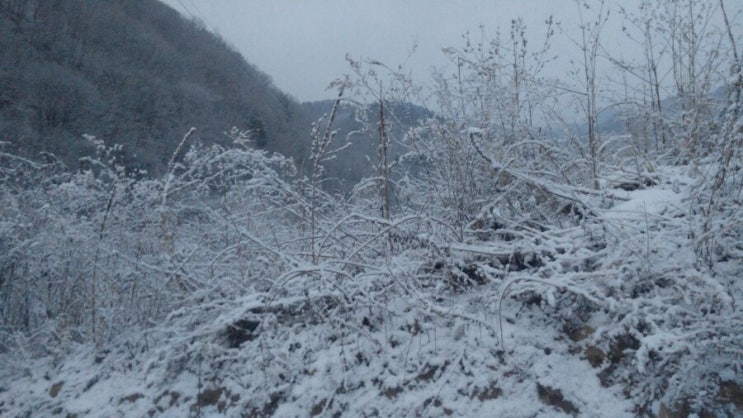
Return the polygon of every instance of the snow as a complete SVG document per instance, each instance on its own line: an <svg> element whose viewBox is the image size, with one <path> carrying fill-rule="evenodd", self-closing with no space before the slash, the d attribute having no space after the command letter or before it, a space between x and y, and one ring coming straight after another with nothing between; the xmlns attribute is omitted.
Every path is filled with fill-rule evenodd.
<svg viewBox="0 0 743 418"><path fill-rule="evenodd" d="M483 135L485 134L485 130L480 128L474 127L468 127L465 132L466 132L467 135Z"/></svg>
<svg viewBox="0 0 743 418"><path fill-rule="evenodd" d="M256 346L241 348L241 355L227 367L213 371L214 376L243 376L244 382L235 389L242 399L254 398L271 388L277 370L292 375L285 402L278 406L274 416L305 416L308 409L327 399L344 406L345 414L358 417L376 410L379 416L502 416L527 417L536 415L569 416L550 409L539 400L534 384L538 382L561 391L567 400L583 411L612 411L613 416L632 416L632 403L622 397L620 388L603 388L588 363L571 354L568 346L554 329L540 325L538 319L526 317L504 328L512 349L506 353L498 353L498 337L479 327L462 322L452 328L434 325L416 335L405 332L388 332L387 337L401 340L396 348L387 347L381 353L359 336L351 337L340 346L320 342L302 357L282 350L276 351L274 362L285 365L262 376L253 370L256 366L247 354ZM163 408L159 416L189 416L188 404L169 405L168 395L155 402L159 393L167 391L181 393L183 397L197 397L198 379L192 372L179 372L169 383L151 371L145 374L142 370L126 373L106 372L103 365L91 365L86 351L53 372L54 378L40 381L16 380L10 391L2 393L3 401L19 399L15 412L26 410L50 411L61 406L66 412L96 417L125 416L145 416L151 408ZM297 330L294 340L312 344L313 337L319 340L333 331L321 328L308 331ZM59 394L44 408L41 399L47 399L49 387L57 381L66 382ZM144 395L132 402L121 400L135 393ZM223 415L210 406L201 412ZM345 393L337 393L340 387L359 388ZM504 315L508 318L519 316L513 309ZM487 394L493 387L501 392L496 396ZM369 361L359 363L355 358L359 354ZM224 415L239 416L239 408ZM385 338L381 329L374 337ZM544 348L551 348L550 354L545 354ZM31 394L22 393L30 388Z"/></svg>
<svg viewBox="0 0 743 418"><path fill-rule="evenodd" d="M639 190L627 193L623 196L619 194L620 197L624 197L626 201L620 203L613 207L608 213L607 219L626 219L643 220L639 217L646 215L663 216L670 211L679 212L681 211L684 196L671 190L663 190L651 189L649 190Z"/></svg>
<svg viewBox="0 0 743 418"><path fill-rule="evenodd" d="M192 235L173 234L172 254L163 262L147 253L125 259L124 245L108 252L102 237L96 247L122 272L129 271L140 287L151 274L165 279L146 289L161 294L179 286L198 289L176 302L151 326L110 336L110 341L80 343L49 326L47 341L66 339L57 347L35 347L32 336L0 347L0 413L4 416L214 416L440 416L483 417L584 416L631 417L641 408L658 411L661 404L704 392L716 396L714 383L740 381L740 311L735 301L743 297L742 266L735 258L720 262L713 272L699 266L690 229L695 215L688 209L695 183L676 167L658 167L655 184L632 191L605 189L598 193L559 189L557 200L578 192L587 209L582 215L568 214L548 227L516 221L507 228L510 238L468 236L464 241L452 239L451 229L419 214L401 216L396 223L366 215L336 217L319 247L319 264L308 262L302 240L280 238L286 226L276 222L277 214L252 201L266 195L279 200L286 189L250 189L233 202L228 197L204 211L235 231L235 236L194 223ZM124 295L137 289L115 286L129 275L101 278L101 282ZM259 234L260 223L242 226L246 211L270 225L270 233ZM166 203L157 201L163 215L141 228L168 227ZM390 228L408 240L404 245L382 238ZM116 321L122 311L101 309L100 321ZM240 320L251 320L255 330L234 331ZM552 185L524 176L526 184L547 188ZM49 242L40 239L29 241L41 252ZM217 212L221 204L234 205L229 215ZM226 239L225 249L201 254ZM173 176L166 187L185 187ZM78 186L64 185L74 197ZM487 214L501 216L495 205ZM135 241L145 247L161 244ZM21 351L37 348L41 354ZM254 176L249 184L262 183Z"/></svg>

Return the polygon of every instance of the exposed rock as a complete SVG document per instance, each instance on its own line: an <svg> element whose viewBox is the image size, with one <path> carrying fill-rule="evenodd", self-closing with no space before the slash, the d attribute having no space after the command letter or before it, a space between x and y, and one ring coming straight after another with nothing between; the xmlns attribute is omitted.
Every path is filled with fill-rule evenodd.
<svg viewBox="0 0 743 418"><path fill-rule="evenodd" d="M226 334L227 346L230 348L237 348L246 341L252 341L257 335L256 330L260 323L259 321L248 319L241 319L232 324L227 327Z"/></svg>
<svg viewBox="0 0 743 418"><path fill-rule="evenodd" d="M327 403L327 399L322 399L321 401L314 405L313 406L310 411L310 416L314 417L320 415L325 409L325 407Z"/></svg>
<svg viewBox="0 0 743 418"><path fill-rule="evenodd" d="M49 390L49 395L53 398L54 398L58 395L64 384L64 381L60 381L52 385Z"/></svg>
<svg viewBox="0 0 743 418"><path fill-rule="evenodd" d="M592 327L587 325L567 324L563 328L563 332L569 337L572 342L578 342L583 340L591 336L595 331Z"/></svg>
<svg viewBox="0 0 743 418"><path fill-rule="evenodd" d="M537 383L537 390L540 400L546 405L554 407L568 414L577 415L580 411L570 402L564 399L562 392L558 389L548 387Z"/></svg>
<svg viewBox="0 0 743 418"><path fill-rule="evenodd" d="M734 382L723 382L720 386L718 394L720 400L726 403L731 404L735 407L737 412L743 414L743 386L739 385Z"/></svg>
<svg viewBox="0 0 743 418"><path fill-rule="evenodd" d="M120 405L126 402L130 403L134 403L135 402L139 399L144 398L144 395L140 393L134 393L127 396L122 397L119 401Z"/></svg>
<svg viewBox="0 0 743 418"><path fill-rule="evenodd" d="M588 346L584 351L585 356L588 361L594 368L599 367L603 364L606 359L606 354L601 350L595 346Z"/></svg>

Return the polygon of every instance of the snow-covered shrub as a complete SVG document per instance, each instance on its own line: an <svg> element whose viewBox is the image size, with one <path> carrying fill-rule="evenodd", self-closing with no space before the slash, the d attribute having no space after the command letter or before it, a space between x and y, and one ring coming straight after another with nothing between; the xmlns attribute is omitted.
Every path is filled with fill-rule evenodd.
<svg viewBox="0 0 743 418"><path fill-rule="evenodd" d="M282 230L299 223L290 217L277 217L277 213L295 198L289 184L279 171L291 168L290 161L238 144L233 148L195 146L183 156L177 155L167 178L159 180L140 178L126 173L116 161L116 148L105 148L101 141L89 138L97 147L98 155L83 158L83 169L73 172L48 164L35 163L9 155L2 155L8 163L4 172L2 193L7 204L3 210L3 280L0 284L3 329L32 332L50 322L56 323L53 338L60 340L106 340L134 327L150 326L170 310L196 295L202 299L213 292L220 294L241 293L276 276L281 269L282 257L276 255L283 243L292 241ZM242 271L242 279L233 276L227 284L215 279L225 276L226 272ZM271 234L275 243L263 243Z"/></svg>

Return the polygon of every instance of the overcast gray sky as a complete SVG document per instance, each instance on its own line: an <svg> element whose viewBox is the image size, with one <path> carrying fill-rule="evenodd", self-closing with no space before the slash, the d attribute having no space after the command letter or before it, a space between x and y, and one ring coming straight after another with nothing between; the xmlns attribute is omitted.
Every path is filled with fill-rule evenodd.
<svg viewBox="0 0 743 418"><path fill-rule="evenodd" d="M447 63L440 49L445 46L462 46L461 35L467 31L476 34L482 24L490 35L500 27L506 36L512 17L523 17L533 43L543 40L545 18L551 15L566 28L577 26L577 7L574 0L162 0L186 16L201 19L208 28L219 34L250 62L272 77L276 86L302 101L324 99L335 95L325 89L329 82L349 71L345 58L346 52L355 58L377 59L392 67L402 64L413 71L415 77L425 78L433 67L441 68ZM604 32L603 39L614 54L632 56L639 49L627 42L621 32L621 19L615 14ZM577 51L563 36L555 40L553 49L567 63L566 57ZM417 43L417 49L412 58L406 61L411 49ZM638 0L621 0L624 6ZM737 1L727 1L731 7Z"/></svg>
<svg viewBox="0 0 743 418"><path fill-rule="evenodd" d="M375 58L393 67L404 63L416 76L425 77L431 68L447 65L441 51L442 46L462 46L461 35L467 31L476 32L481 24L492 34L498 26L507 30L513 17L523 17L531 32L542 35L545 20L552 12L559 21L569 17L575 6L572 0L272 0L163 0L188 17L196 17L234 46L247 60L272 77L278 87L302 101L333 97L334 93L325 90L329 82L349 71L344 57L348 52L355 58ZM406 62L409 52L416 43L416 53Z"/></svg>

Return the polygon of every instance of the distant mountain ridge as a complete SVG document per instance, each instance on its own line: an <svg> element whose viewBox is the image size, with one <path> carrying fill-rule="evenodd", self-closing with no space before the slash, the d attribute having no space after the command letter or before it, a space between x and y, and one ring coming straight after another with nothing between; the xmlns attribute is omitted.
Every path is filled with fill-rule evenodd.
<svg viewBox="0 0 743 418"><path fill-rule="evenodd" d="M0 0L0 141L6 143L5 148L35 160L42 151L54 154L70 168L78 168L80 158L94 151L82 135L92 135L109 145L122 144L117 160L130 170L143 170L153 177L161 175L183 136L192 126L197 129L189 141L226 144L230 141L226 134L232 127L251 131L255 146L294 158L299 169L309 170L312 125L333 108L333 100L300 103L274 86L270 77L249 63L223 40L196 21L188 20L169 6L156 0ZM359 116L373 129L363 135L352 135L351 144L325 163L323 186L334 192L348 192L362 178L375 175L378 140L375 127L378 122L376 103L361 109L344 101L332 127L338 143L348 140L347 134L363 129ZM389 113L400 119L388 121L391 137L399 138L422 118L434 116L429 110L407 103L389 103ZM389 153L392 159L402 151L393 143Z"/></svg>

